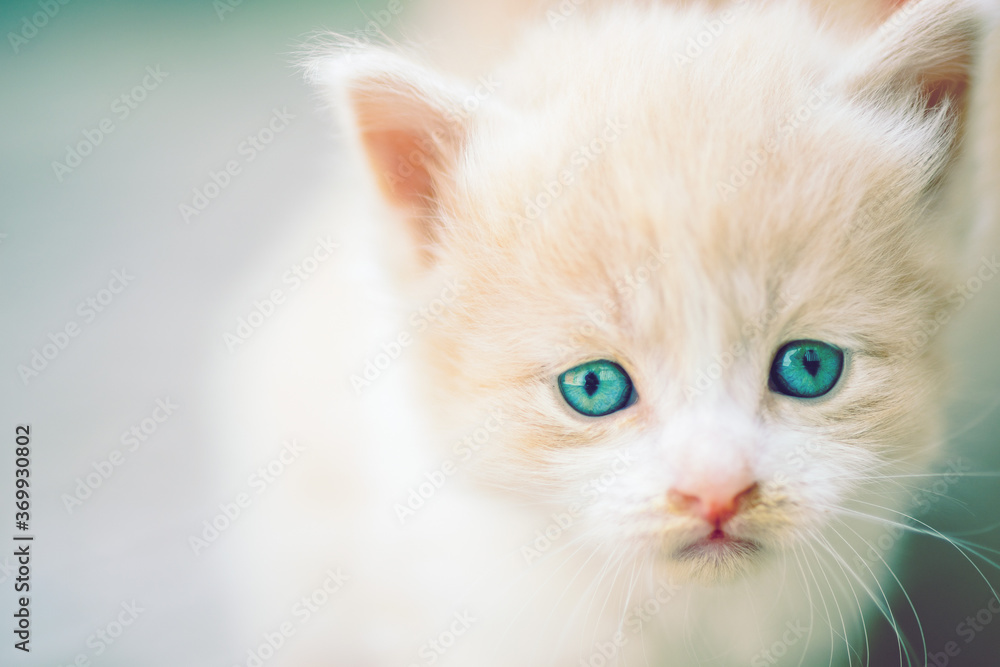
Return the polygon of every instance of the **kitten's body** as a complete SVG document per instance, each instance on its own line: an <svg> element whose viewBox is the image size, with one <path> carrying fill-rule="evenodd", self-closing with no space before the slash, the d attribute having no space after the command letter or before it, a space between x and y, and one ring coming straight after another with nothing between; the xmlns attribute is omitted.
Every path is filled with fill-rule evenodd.
<svg viewBox="0 0 1000 667"><path fill-rule="evenodd" d="M865 657L860 612L881 597L876 579L892 556L860 557L886 524L843 514L844 507L896 521L904 489L872 480L880 474L924 469L940 440L937 343L913 345L920 324L946 308L946 287L983 205L956 207L929 190L970 156L952 153L948 113L928 112L907 66L936 84L962 69L882 57L881 45L818 29L811 14L790 4L761 9L748 2L725 20L696 10L624 6L582 11L551 31L544 23L524 38L477 92L389 54L363 49L317 68L344 91L379 185L403 215L372 224L373 208L339 206L341 255L247 345L221 377L242 387L231 394L248 430L228 436L248 461L267 461L283 438L296 437L306 449L232 536L212 549L243 555L251 639L289 619L297 633L269 664L363 666L439 664L485 667L627 664L769 664L778 649L790 664L847 664L847 651ZM749 465L764 494L731 528L762 548L750 558L724 550L719 559L679 556L704 528L666 503L666 491L694 469L724 476ZM776 346L794 338L822 338L851 351L843 386L819 402L799 403L769 393L766 373ZM577 362L608 357L628 366L641 398L619 416L585 420L562 405L551 379ZM974 21L962 3L931 0L920 10L942 19L942 35L917 35L955 64L968 53L946 28ZM351 577L307 623L292 611L295 601L322 585L329 567ZM713 20L724 28L693 58L683 48ZM356 259L363 247L386 262Z"/></svg>

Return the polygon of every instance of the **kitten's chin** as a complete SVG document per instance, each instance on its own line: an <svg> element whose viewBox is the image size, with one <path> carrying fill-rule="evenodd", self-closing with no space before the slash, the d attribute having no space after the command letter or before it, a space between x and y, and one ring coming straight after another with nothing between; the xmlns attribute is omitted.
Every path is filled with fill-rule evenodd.
<svg viewBox="0 0 1000 667"><path fill-rule="evenodd" d="M757 568L764 559L765 548L758 542L748 539L735 537L717 531L711 534L665 554L668 565L676 577L703 584L724 584L745 576Z"/></svg>

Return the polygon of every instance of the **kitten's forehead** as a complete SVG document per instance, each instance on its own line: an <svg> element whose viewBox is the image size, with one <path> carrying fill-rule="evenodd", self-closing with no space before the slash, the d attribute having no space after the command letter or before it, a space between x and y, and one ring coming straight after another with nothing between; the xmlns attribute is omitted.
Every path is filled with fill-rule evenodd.
<svg viewBox="0 0 1000 667"><path fill-rule="evenodd" d="M831 86L829 49L800 24L813 21L797 10L769 15L739 13L694 57L686 56L686 46L704 29L705 15L697 14L625 25L628 15L614 14L615 21L566 26L566 33L538 35L536 49L524 48L525 58L542 57L550 61L543 69L519 61L500 73L500 94L508 103L499 115L486 114L481 131L474 134L462 177L466 209L496 208L504 214L493 233L520 233L525 223L587 227L586 217L562 215L566 208L590 207L592 216L648 218L660 234L665 220L678 220L670 234L699 233L717 246L721 236L740 248L770 235L803 233L810 222L822 223L828 216L815 213L854 208L872 189L905 179L907 164L920 160L919 141L893 141L884 134L898 133L898 121L848 105ZM510 216L524 218L512 231ZM649 238L644 240L658 247L660 239ZM602 48L586 48L595 39Z"/></svg>
<svg viewBox="0 0 1000 667"><path fill-rule="evenodd" d="M524 148L480 152L500 159L472 169L457 218L478 220L465 229L490 245L492 252L471 257L477 262L496 260L498 272L510 271L512 278L578 291L599 301L622 294L616 285L650 273L639 282L669 286L675 297L686 292L715 293L720 301L760 311L789 284L834 286L853 253L860 264L873 249L849 243L853 226L866 202L881 195L869 187L880 181L896 183L898 164L845 156L846 140L834 146L827 136L803 133L769 152L766 122L754 117L758 131L740 133L738 121L719 121L719 127L704 127L698 132L679 129L689 120L644 109L619 109L618 113L594 123L598 130L585 140L586 132L552 133L523 154ZM893 191L882 208L898 203L900 192Z"/></svg>
<svg viewBox="0 0 1000 667"><path fill-rule="evenodd" d="M827 46L801 27L812 19L795 12L738 15L694 58L684 52L690 39L704 29L704 16L696 14L664 24L600 25L597 35L584 23L579 34L547 35L546 53L556 61L546 68L511 67L528 78L509 87L516 112L487 118L482 131L473 137L456 207L458 216L482 220L471 232L480 235L485 225L505 264L539 284L567 283L599 301L622 293L613 286L643 268L653 250L672 258L651 283L669 290L673 299L693 289L714 298L741 322L770 307L793 285L808 298L842 297L853 281L870 282L879 266L868 267L868 275L844 268L863 265L883 250L850 241L861 212L874 204L884 214L874 223L896 225L917 205L922 136L899 137L889 111L861 110L831 88ZM615 41L614 48L586 49L575 39ZM560 43L573 62L560 63ZM701 304L695 310L709 313L711 305Z"/></svg>

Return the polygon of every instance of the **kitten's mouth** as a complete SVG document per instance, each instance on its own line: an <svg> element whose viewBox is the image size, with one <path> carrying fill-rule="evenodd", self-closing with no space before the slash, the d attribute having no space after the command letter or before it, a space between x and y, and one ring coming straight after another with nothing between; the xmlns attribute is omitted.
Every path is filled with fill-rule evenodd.
<svg viewBox="0 0 1000 667"><path fill-rule="evenodd" d="M716 527L712 533L680 549L674 556L680 560L703 559L730 559L756 555L761 549L761 545L754 541L735 537Z"/></svg>

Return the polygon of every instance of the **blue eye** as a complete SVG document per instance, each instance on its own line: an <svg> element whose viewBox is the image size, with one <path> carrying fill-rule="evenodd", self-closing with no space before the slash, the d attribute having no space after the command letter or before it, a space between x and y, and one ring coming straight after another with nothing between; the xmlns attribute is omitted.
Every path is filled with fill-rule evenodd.
<svg viewBox="0 0 1000 667"><path fill-rule="evenodd" d="M568 370L561 374L558 379L559 387L563 397L574 410L587 416L598 417L615 412L629 405L635 394L632 382L628 375L619 365L607 360L597 360L588 362Z"/></svg>
<svg viewBox="0 0 1000 667"><path fill-rule="evenodd" d="M798 398L812 398L826 394L835 386L842 373L844 361L844 354L839 348L820 341L810 340L795 340L787 343L780 348L773 361L770 373L771 388L779 393Z"/></svg>

